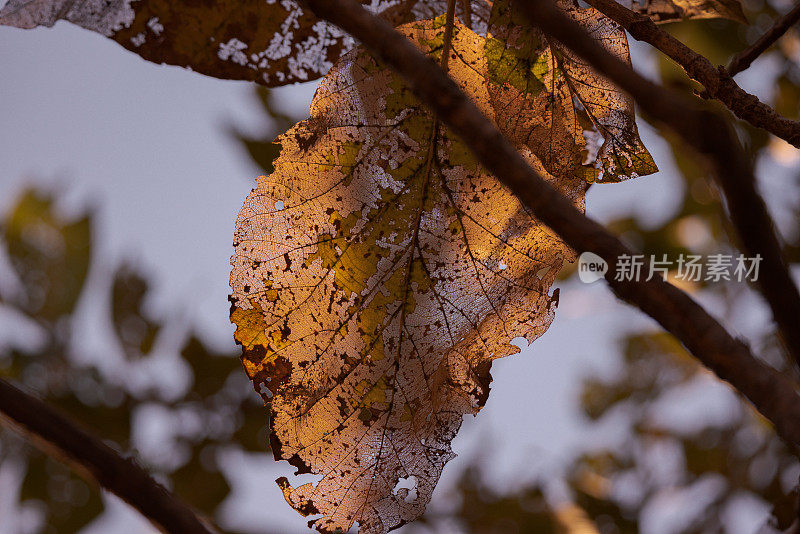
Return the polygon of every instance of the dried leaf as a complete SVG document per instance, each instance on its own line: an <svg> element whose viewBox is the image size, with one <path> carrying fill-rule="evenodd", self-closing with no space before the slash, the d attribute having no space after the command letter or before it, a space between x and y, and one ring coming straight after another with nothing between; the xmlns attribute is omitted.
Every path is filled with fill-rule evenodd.
<svg viewBox="0 0 800 534"><path fill-rule="evenodd" d="M560 43L549 41L540 30L531 27L524 15L516 11L509 0L496 0L494 4L486 44L489 78L489 94L502 132L518 146L526 146L539 158L549 172L559 177L574 173L582 173L588 181L612 182L653 173L659 170L639 137L632 99ZM629 49L624 31L615 23L592 8L577 8L563 0L558 3L565 12L582 26L609 51L629 63Z"/></svg>
<svg viewBox="0 0 800 534"><path fill-rule="evenodd" d="M283 146L272 176L260 178L237 218L231 285L232 317L247 372L272 410L271 445L276 459L286 459L302 473L321 474L321 480L294 488L285 478L278 481L288 502L303 515L322 514L310 522L321 532L347 531L356 520L365 533L383 533L421 515L446 462L454 456L450 444L465 414L476 414L488 398L491 360L518 352L509 342L518 336L532 342L549 327L556 305L547 292L562 264L573 253L547 228L531 216L508 190L479 166L463 143L429 115L402 80L360 48L346 56L323 80L312 104L310 117L276 140ZM454 31L449 73L486 114L493 116L487 86L483 38L458 23ZM436 57L442 51L444 23L442 18L401 27L424 52ZM580 175L550 176L529 150L528 159L582 209L585 183Z"/></svg>
<svg viewBox="0 0 800 534"><path fill-rule="evenodd" d="M259 0L207 2L197 2L190 0L10 0L0 12L0 24L22 28L51 27L59 20L65 20L108 37L149 61L187 67L195 71L219 78L255 81L268 87L316 79L325 73L339 57L353 46L353 39L334 26L318 19L293 0ZM398 23L432 17L444 11L446 2L442 0L360 0L392 23ZM485 25L490 7L485 0L473 0L472 19L476 26Z"/></svg>
<svg viewBox="0 0 800 534"><path fill-rule="evenodd" d="M656 22L660 23L673 22L686 19L724 18L747 24L740 0L618 0L622 4L639 13L647 15Z"/></svg>

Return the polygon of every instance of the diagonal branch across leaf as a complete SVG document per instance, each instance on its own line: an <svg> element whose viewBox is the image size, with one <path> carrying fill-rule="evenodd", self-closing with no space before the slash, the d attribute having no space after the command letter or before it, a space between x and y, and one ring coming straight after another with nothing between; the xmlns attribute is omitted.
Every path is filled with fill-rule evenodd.
<svg viewBox="0 0 800 534"><path fill-rule="evenodd" d="M311 116L278 139L283 146L272 176L259 178L258 186L247 198L237 221L232 277L232 316L248 373L273 410L271 442L276 458L289 460L301 472L322 475L321 481L293 488L286 479L278 480L290 505L305 514L320 514L314 525L322 532L346 531L356 520L367 533L384 532L421 515L445 464L453 455L450 445L464 414L477 413L488 397L491 360L519 351L510 341L520 336L531 342L549 327L556 306L548 291L563 262L573 253L547 228L529 215L509 191L479 166L464 145L436 122L398 77L359 48L346 56L324 79L312 103ZM492 111L485 81L486 63L482 38L460 24L454 29L449 73L491 117ZM431 56L442 53L444 19L405 25L404 32ZM582 208L585 183L579 173L550 178ZM528 151L531 162L545 172L537 157Z"/></svg>

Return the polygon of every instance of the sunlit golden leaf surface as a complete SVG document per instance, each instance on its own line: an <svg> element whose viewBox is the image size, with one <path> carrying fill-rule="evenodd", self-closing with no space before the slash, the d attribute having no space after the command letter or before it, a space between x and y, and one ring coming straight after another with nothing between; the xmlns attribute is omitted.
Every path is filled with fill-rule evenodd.
<svg viewBox="0 0 800 534"><path fill-rule="evenodd" d="M311 116L276 140L283 146L272 175L260 177L237 218L232 266L232 317L248 374L273 411L271 443L276 458L290 461L300 472L321 475L320 481L293 487L287 479L278 480L288 501L322 532L347 531L356 520L364 533L386 532L422 514L446 462L454 456L450 444L465 414L476 414L488 398L491 360L518 352L511 339L536 340L552 322L556 301L547 293L563 261L573 253L549 230L527 212L515 197L475 161L463 143L435 120L399 78L360 48L344 57L323 80L311 106ZM488 116L494 116L485 80L487 64L482 37L457 23L449 62L450 74ZM423 50L438 59L443 46L444 19L404 25L403 31ZM522 148L531 163L582 210L585 182L579 172L553 177L530 150Z"/></svg>

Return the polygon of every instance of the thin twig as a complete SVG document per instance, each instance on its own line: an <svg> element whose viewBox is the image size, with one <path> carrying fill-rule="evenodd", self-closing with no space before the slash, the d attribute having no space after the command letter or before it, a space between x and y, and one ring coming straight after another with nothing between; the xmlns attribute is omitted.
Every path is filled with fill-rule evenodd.
<svg viewBox="0 0 800 534"><path fill-rule="evenodd" d="M754 357L744 343L734 338L698 304L682 291L657 277L647 281L616 281L614 275L618 258L633 253L605 228L578 211L572 203L541 178L475 105L441 69L398 32L363 8L356 0L305 0L317 16L336 24L358 39L383 61L403 76L417 96L433 110L467 145L486 168L496 176L541 220L578 252L594 251L611 265L606 280L619 297L639 307L675 336L703 363L745 395L766 418L773 422L779 435L791 443L800 444L800 396L795 385L773 369Z"/></svg>
<svg viewBox="0 0 800 534"><path fill-rule="evenodd" d="M708 95L720 101L732 111L736 116L785 140L800 149L800 123L783 117L770 107L742 89L738 85L723 67L715 68L710 61L658 27L649 17L634 12L613 0L586 0L587 3L625 28L635 39L649 43L672 59L683 68L690 77L703 85Z"/></svg>
<svg viewBox="0 0 800 534"><path fill-rule="evenodd" d="M800 20L800 3L797 3L794 8L783 16L778 18L772 26L748 48L740 52L732 59L727 68L728 73L733 76L747 69L752 63L756 59L782 36L783 36L788 29Z"/></svg>
<svg viewBox="0 0 800 534"><path fill-rule="evenodd" d="M217 531L206 521L202 519L188 506L157 482L132 459L124 457L103 442L87 433L42 401L22 391L0 378L0 412L17 429L30 435L46 449L53 447L71 463L86 472L102 486L128 503L164 532L179 534L211 534ZM51 449L44 452L52 453Z"/></svg>
<svg viewBox="0 0 800 534"><path fill-rule="evenodd" d="M448 65L451 49L453 32L455 23L455 16L456 0L448 0L446 15L445 32L444 30L442 53L440 64L441 68L444 72L448 72Z"/></svg>
<svg viewBox="0 0 800 534"><path fill-rule="evenodd" d="M762 198L756 189L752 164L746 156L730 126L717 115L701 109L659 86L641 77L626 64L601 47L574 22L568 18L549 1L520 0L517 2L543 31L561 41L592 64L592 66L634 97L642 110L677 133L689 147L705 157L711 163L715 178L725 195L730 216L739 236L744 251L752 258L761 257L760 271L756 283L767 301L787 349L795 362L800 366L800 292L791 278L773 222Z"/></svg>
<svg viewBox="0 0 800 534"><path fill-rule="evenodd" d="M472 27L472 11L471 6L472 0L462 0L462 21L465 26L471 29Z"/></svg>

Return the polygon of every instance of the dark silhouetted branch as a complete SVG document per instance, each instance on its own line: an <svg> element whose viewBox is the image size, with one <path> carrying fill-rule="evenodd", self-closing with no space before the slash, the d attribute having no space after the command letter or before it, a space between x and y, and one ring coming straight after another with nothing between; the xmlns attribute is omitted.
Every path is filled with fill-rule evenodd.
<svg viewBox="0 0 800 534"><path fill-rule="evenodd" d="M544 32L560 41L585 59L597 70L633 96L643 111L678 134L689 147L705 157L712 165L714 175L726 198L730 217L738 233L743 250L752 257L762 256L761 269L756 283L767 301L789 352L800 367L800 292L791 277L773 223L762 198L756 190L752 165L742 149L736 136L729 124L716 114L699 108L691 102L641 77L626 64L609 53L549 1L518 0L518 4Z"/></svg>
<svg viewBox="0 0 800 534"><path fill-rule="evenodd" d="M732 59L727 68L728 73L733 76L747 69L752 63L756 59L782 36L783 36L788 29L800 20L800 2L796 6L783 16L777 19L771 28L770 28L749 47L739 53Z"/></svg>
<svg viewBox="0 0 800 534"><path fill-rule="evenodd" d="M800 122L790 120L780 115L768 105L761 102L754 96L742 90L724 68L715 68L708 59L699 54L656 25L650 18L630 10L613 0L586 0L587 3L618 23L636 39L650 44L668 56L683 68L690 77L703 85L707 94L723 103L738 117L785 140L800 149Z"/></svg>
<svg viewBox="0 0 800 534"><path fill-rule="evenodd" d="M189 507L152 478L149 474L131 459L124 457L103 442L87 433L42 401L22 391L4 380L0 379L0 412L12 425L31 437L49 454L55 452L83 473L87 473L103 487L128 503L163 531L176 534L210 534L218 532L202 519Z"/></svg>
<svg viewBox="0 0 800 534"><path fill-rule="evenodd" d="M611 265L606 280L619 297L639 307L675 336L703 363L745 395L766 418L773 422L778 433L789 442L800 444L800 396L794 384L772 368L754 357L744 343L734 338L693 299L677 288L656 277L648 281L618 281L614 279L617 258L633 253L605 228L577 210L572 203L544 181L447 75L431 59L424 56L411 42L353 0L304 0L317 15L339 26L358 39L382 60L403 76L417 96L437 113L441 120L463 139L484 166L495 175L546 224L578 252L594 251Z"/></svg>
<svg viewBox="0 0 800 534"><path fill-rule="evenodd" d="M463 21L462 19L463 24L469 28L473 27L472 26L472 19L471 21L472 14L471 4L472 6L472 0L462 0L462 15Z"/></svg>

